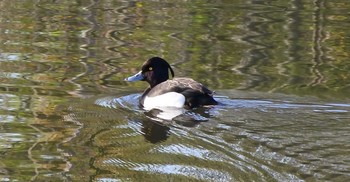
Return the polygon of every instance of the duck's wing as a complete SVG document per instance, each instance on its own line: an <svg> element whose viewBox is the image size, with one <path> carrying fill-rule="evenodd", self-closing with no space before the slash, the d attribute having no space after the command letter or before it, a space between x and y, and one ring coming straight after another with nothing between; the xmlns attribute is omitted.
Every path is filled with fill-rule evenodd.
<svg viewBox="0 0 350 182"><path fill-rule="evenodd" d="M185 91L188 92L202 94L211 96L215 93L204 86L200 83L190 78L175 78L171 80L168 80L157 85L147 94L150 96L154 96L163 94L169 92L176 92L181 93Z"/></svg>
<svg viewBox="0 0 350 182"><path fill-rule="evenodd" d="M179 85L180 87L189 88L195 91L202 92L200 93L206 94L211 96L215 93L214 92L210 90L206 87L200 83L190 78L183 78L179 77L181 78L175 78L172 80L170 81L175 82L175 85Z"/></svg>
<svg viewBox="0 0 350 182"><path fill-rule="evenodd" d="M213 97L214 92L210 90L201 84L189 78L174 78L176 79L168 80L159 84L150 90L147 95L151 97L154 96L160 95L169 92L176 92L181 94L185 96L185 107L191 108L198 107L204 105L216 105L217 103Z"/></svg>

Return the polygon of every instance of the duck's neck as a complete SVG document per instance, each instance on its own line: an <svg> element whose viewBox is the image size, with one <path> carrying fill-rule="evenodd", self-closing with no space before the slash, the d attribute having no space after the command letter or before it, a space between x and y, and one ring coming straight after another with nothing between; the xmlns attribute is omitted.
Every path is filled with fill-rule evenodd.
<svg viewBox="0 0 350 182"><path fill-rule="evenodd" d="M154 79L148 82L150 86L150 88L152 88L161 83L169 79Z"/></svg>
<svg viewBox="0 0 350 182"><path fill-rule="evenodd" d="M150 87L146 89L142 95L139 101L139 103L142 107L144 105L141 103L144 103L145 96L150 92L151 88L152 87Z"/></svg>

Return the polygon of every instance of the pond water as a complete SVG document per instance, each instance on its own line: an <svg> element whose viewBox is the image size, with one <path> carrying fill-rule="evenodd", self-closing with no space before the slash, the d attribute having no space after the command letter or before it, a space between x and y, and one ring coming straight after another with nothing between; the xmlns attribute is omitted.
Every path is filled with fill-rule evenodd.
<svg viewBox="0 0 350 182"><path fill-rule="evenodd" d="M257 0L221 1L98 1L31 1L5 0L0 3L0 181L328 181L350 181L350 70L349 56L350 48L350 5L347 0L322 0L306 1L301 0L261 1ZM160 119L138 107L138 100L147 83L125 83L123 79L139 70L142 63L152 56L161 56L170 62L177 76L191 77L216 91L219 105L188 110L176 110L181 114L170 120Z"/></svg>

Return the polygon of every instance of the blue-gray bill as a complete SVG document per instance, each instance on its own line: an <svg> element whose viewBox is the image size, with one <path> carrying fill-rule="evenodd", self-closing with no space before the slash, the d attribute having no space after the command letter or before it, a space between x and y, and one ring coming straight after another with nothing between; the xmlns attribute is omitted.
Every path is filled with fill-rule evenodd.
<svg viewBox="0 0 350 182"><path fill-rule="evenodd" d="M144 77L142 73L142 71L139 72L132 76L125 78L124 80L129 82L140 81L144 79Z"/></svg>

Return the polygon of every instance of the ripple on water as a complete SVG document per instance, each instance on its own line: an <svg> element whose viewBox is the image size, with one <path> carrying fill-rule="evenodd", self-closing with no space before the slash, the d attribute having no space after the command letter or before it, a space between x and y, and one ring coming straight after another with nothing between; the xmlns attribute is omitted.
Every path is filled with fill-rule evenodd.
<svg viewBox="0 0 350 182"><path fill-rule="evenodd" d="M113 109L122 109L128 112L125 122L117 124L96 135L94 139L95 145L101 147L104 152L101 156L97 156L94 163L95 167L111 171L126 170L133 174L138 174L145 177L149 175L162 180L167 174L176 179L220 181L242 181L246 180L267 181L285 181L317 179L332 179L334 173L340 175L335 179L346 179L349 166L346 161L350 147L347 143L350 139L348 122L350 108L348 104L327 103L274 100L234 99L218 97L220 105L202 110L187 111L170 122L162 122L146 115L138 105L139 94L133 94L119 98L111 97L99 98L95 103L101 106ZM188 115L197 122L191 126L183 122ZM205 118L203 121L197 118Z"/></svg>

